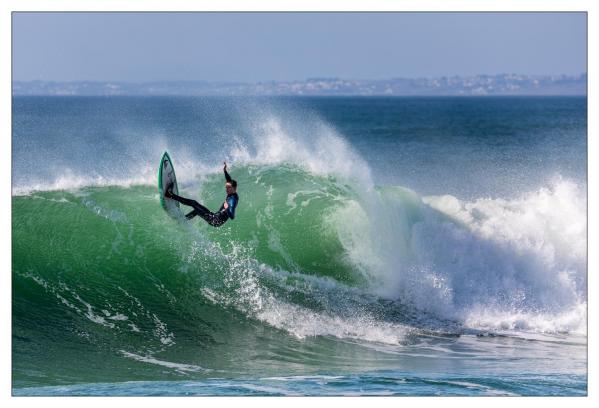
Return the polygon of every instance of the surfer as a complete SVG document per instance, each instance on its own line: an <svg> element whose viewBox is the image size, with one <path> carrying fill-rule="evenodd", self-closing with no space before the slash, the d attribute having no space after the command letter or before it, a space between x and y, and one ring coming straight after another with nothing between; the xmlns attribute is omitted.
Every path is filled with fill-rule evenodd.
<svg viewBox="0 0 599 408"><path fill-rule="evenodd" d="M185 205L193 207L193 210L186 215L187 220L199 215L202 218L209 224L215 227L218 227L224 224L229 218L234 220L235 216L235 210L239 200L238 196L236 192L237 186L237 181L231 178L227 171L227 165L225 161L223 169L226 181L225 187L227 195L223 203L218 211L214 213L196 201L179 196L171 191L172 186L168 188L164 195L166 197L174 200Z"/></svg>

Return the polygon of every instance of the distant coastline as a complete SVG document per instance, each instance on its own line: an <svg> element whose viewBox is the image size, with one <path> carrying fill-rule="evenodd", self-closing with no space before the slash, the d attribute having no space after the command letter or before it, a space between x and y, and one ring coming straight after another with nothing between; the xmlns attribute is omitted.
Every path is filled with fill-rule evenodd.
<svg viewBox="0 0 599 408"><path fill-rule="evenodd" d="M139 83L112 81L12 81L12 96L38 95L75 96L105 96L116 95L142 96L157 95L206 96L437 96L443 96L544 95L575 95L584 96L587 92L587 73L573 76L563 75L540 75L536 76L512 74L440 77L436 78L400 78L381 80L370 80L327 78L315 78L293 81L267 81L250 83L240 82L168 81L143 82Z"/></svg>

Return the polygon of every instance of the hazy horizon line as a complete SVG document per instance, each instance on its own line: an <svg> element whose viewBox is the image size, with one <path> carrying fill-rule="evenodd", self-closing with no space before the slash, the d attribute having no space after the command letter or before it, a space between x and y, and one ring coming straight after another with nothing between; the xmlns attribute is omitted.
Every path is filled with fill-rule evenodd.
<svg viewBox="0 0 599 408"><path fill-rule="evenodd" d="M328 76L327 75L306 77L301 79L265 79L253 81L226 79L221 80L203 79L164 79L144 80L108 79L78 79L74 80L64 79L12 79L11 82L55 82L70 83L93 82L114 82L132 84L138 84L163 82L194 82L217 83L236 83L251 84L267 82L300 82L321 80L372 81L409 80L455 78L491 77L506 76L516 76L534 78L552 78L561 77L580 78L584 76L588 76L588 72L582 72L574 74L561 73L557 74L542 73L536 74L525 74L514 72L502 72L499 73L459 74L452 74L432 76L402 76L378 78L354 77Z"/></svg>
<svg viewBox="0 0 599 408"><path fill-rule="evenodd" d="M584 73L576 75L532 75L507 73L494 75L484 74L469 76L453 76L406 78L399 77L386 79L351 79L331 77L314 77L301 80L271 80L254 82L193 80L159 80L142 82L93 80L56 81L50 80L12 81L12 95L250 95L387 95L391 96L428 95L577 95L587 94L588 74Z"/></svg>

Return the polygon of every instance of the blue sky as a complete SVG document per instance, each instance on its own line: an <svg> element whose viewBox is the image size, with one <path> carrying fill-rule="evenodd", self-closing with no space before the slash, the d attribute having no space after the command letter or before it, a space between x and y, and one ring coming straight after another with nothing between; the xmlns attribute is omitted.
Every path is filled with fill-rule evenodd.
<svg viewBox="0 0 599 408"><path fill-rule="evenodd" d="M314 77L331 77L369 79L510 73L529 74L578 74L586 72L587 22L585 13L107 13L13 13L13 80L86 80L127 81L180 80L232 81L299 80Z"/></svg>

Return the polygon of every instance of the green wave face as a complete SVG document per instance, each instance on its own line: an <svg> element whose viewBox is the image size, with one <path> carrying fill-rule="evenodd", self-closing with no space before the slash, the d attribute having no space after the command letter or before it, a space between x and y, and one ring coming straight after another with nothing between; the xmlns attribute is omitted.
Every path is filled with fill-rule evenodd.
<svg viewBox="0 0 599 408"><path fill-rule="evenodd" d="M292 167L248 167L236 170L240 199L235 219L216 229L197 218L191 221L173 219L160 207L157 189L149 186L117 187L89 187L74 191L48 191L13 197L13 334L14 378L17 385L125 379L141 378L214 375L215 368L234 374L254 369L269 370L284 364L288 373L290 360L306 371L301 352L284 355L248 364L264 345L301 348L322 347L321 341L293 343L313 330L291 321L300 317L314 321L317 328L328 323L318 314L324 310L350 316L357 295L352 293L367 284L365 278L349 259L338 237L335 213L356 198L351 189L330 178L321 178ZM225 195L222 175L214 175L202 182L200 195L182 189L181 194L194 198L216 211Z"/></svg>
<svg viewBox="0 0 599 408"><path fill-rule="evenodd" d="M575 287L552 285L564 270L584 271L584 257L567 250L548 265L544 252L520 239L519 220L503 229L507 220L538 207L539 200L560 205L580 196L576 187L561 183L551 192L543 190L523 200L481 200L466 204L451 196L423 197L401 187L373 187L357 180L312 174L292 165L242 165L234 170L240 199L235 219L216 229L199 219L174 218L161 208L156 186L91 187L69 190L36 192L12 198L13 324L13 387L96 382L285 375L404 368L414 363L411 353L432 337L437 339L486 330L485 311L510 317L526 315L532 329L563 320L576 331L586 308ZM180 194L197 200L215 212L225 198L224 179L220 172L180 187ZM534 228L525 231L533 239L549 237ZM453 359L434 361L438 370ZM585 212L575 208L571 212L576 220ZM554 236L556 248L563 238ZM554 214L568 214L557 207ZM513 228L519 233L510 239ZM585 235L574 231L573 238Z"/></svg>

